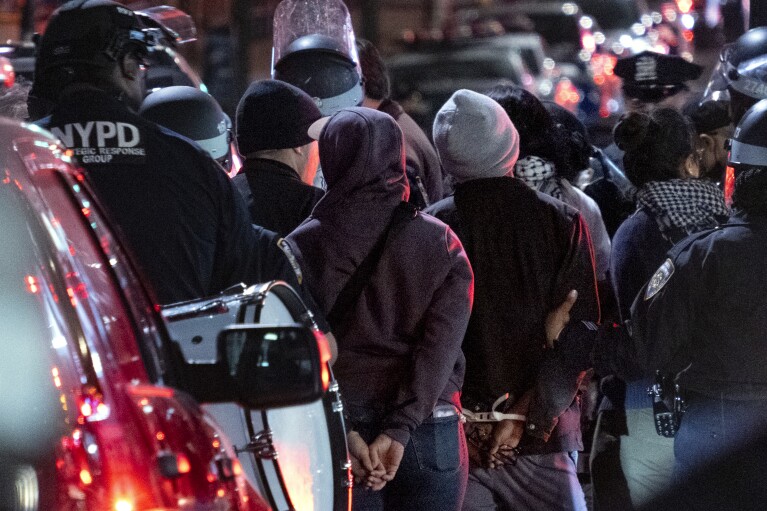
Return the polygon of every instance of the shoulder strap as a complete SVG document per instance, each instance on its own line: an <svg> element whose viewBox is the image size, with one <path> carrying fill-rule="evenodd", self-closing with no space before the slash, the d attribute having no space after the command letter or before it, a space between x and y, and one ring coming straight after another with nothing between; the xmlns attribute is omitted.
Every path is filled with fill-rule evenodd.
<svg viewBox="0 0 767 511"><path fill-rule="evenodd" d="M401 202L395 210L390 221L371 250L356 269L341 291L326 318L333 331L338 335L338 331L343 325L347 316L358 300L379 262L385 246L393 227L415 217L417 211L414 206L406 202Z"/></svg>
<svg viewBox="0 0 767 511"><path fill-rule="evenodd" d="M250 184L248 179L247 174L242 171L240 173L234 176L231 180L233 184L245 201L246 204L249 208L252 201L252 193Z"/></svg>

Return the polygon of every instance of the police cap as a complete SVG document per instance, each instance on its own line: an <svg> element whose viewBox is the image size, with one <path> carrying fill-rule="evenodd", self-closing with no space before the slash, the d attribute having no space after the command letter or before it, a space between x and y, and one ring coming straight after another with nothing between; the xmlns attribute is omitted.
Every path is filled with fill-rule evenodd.
<svg viewBox="0 0 767 511"><path fill-rule="evenodd" d="M703 71L703 67L690 62L679 56L673 56L647 51L635 55L619 59L614 67L614 73L623 79L623 89L626 96L647 102L656 102L686 89L684 82L697 79Z"/></svg>

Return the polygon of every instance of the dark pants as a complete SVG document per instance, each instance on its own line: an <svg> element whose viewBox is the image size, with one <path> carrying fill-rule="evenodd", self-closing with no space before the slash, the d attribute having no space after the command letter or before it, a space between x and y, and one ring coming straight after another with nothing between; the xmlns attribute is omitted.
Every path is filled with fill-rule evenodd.
<svg viewBox="0 0 767 511"><path fill-rule="evenodd" d="M698 394L688 393L687 399L688 407L683 417L674 442L674 450L676 462L674 473L676 481L681 482L692 473L719 461L740 448L760 462L767 472L767 454L756 451L750 451L746 448L751 442L756 442L767 434L767 400L738 401L712 398Z"/></svg>
<svg viewBox="0 0 767 511"><path fill-rule="evenodd" d="M411 438L406 447L403 458L394 480L390 482L380 491L373 491L355 486L353 493L353 511L397 511L402 510L425 511L443 511L460 510L465 493L468 474L468 458L463 428L456 416L427 419L411 434ZM369 428L358 428L361 435L367 442L372 442L378 432L375 427Z"/></svg>

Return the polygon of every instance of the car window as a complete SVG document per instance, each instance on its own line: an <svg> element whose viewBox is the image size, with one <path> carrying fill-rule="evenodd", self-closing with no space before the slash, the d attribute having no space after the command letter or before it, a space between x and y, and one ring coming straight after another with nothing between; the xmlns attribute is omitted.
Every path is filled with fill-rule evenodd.
<svg viewBox="0 0 767 511"><path fill-rule="evenodd" d="M97 386L88 347L77 342L82 338L76 316L72 312L64 275L58 272L47 232L56 226L44 227L22 194L18 184L6 178L0 185L0 237L3 241L0 245L0 321L3 325L0 331L0 388L4 389L0 394L0 451L26 459L33 459L39 454L54 452L53 442L63 434L65 424L76 425L82 387Z"/></svg>
<svg viewBox="0 0 767 511"><path fill-rule="evenodd" d="M575 16L570 16L563 13L527 13L526 15L532 20L536 32L540 34L550 45L567 44L573 44L580 45L580 31L578 21Z"/></svg>
<svg viewBox="0 0 767 511"><path fill-rule="evenodd" d="M640 20L640 13L635 2L627 0L579 0L578 4L586 14L594 17L601 28L607 30L622 29L627 29Z"/></svg>

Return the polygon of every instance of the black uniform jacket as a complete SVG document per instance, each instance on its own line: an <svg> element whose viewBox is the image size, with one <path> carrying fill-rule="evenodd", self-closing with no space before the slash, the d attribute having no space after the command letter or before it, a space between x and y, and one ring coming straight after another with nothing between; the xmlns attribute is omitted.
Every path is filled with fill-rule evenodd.
<svg viewBox="0 0 767 511"><path fill-rule="evenodd" d="M293 273L286 258L276 245L274 234L251 225L243 201L221 168L196 144L133 113L124 104L100 90L88 87L71 91L62 97L49 116L37 123L55 134L74 154L86 171L87 181L94 191L98 201L155 293L159 303L166 304L212 295L240 282L248 284L280 278L290 278Z"/></svg>
<svg viewBox="0 0 767 511"><path fill-rule="evenodd" d="M648 373L656 369L676 373L686 369L680 380L686 389L713 397L738 400L767 398L767 343L764 338L767 327L767 273L764 268L767 257L767 218L737 213L724 225L689 237L675 246L669 253L666 260L637 297L632 308L632 335L636 357Z"/></svg>

